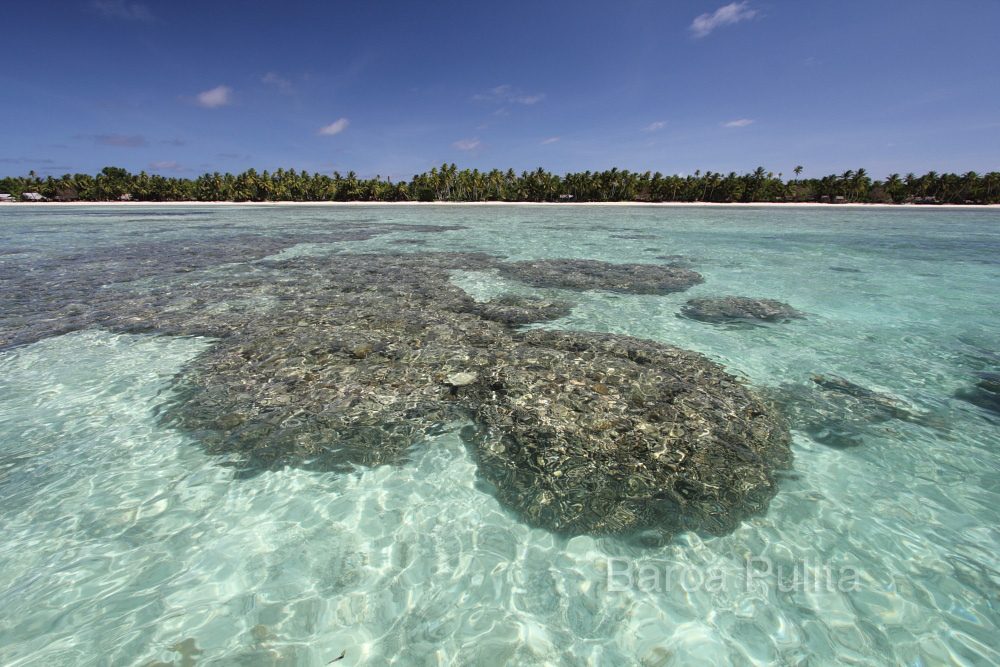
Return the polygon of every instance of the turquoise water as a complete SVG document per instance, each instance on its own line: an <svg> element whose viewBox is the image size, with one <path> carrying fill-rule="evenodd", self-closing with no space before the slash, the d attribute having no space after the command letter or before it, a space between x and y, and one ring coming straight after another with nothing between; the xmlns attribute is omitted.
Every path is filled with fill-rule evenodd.
<svg viewBox="0 0 1000 667"><path fill-rule="evenodd" d="M1000 214L994 211L916 210L539 207L57 207L0 208L0 268L8 281L67 253L93 253L122 244L215 242L236 234L321 233L342 224L463 225L442 233L394 233L361 241L296 243L276 256L372 251L481 250L521 259L549 256L655 262L676 255L706 278L684 293L653 296L532 290L488 272L456 272L453 281L480 299L511 290L566 296L578 304L570 316L542 326L625 333L701 351L759 388L806 387L812 374L837 376L896 399L920 419L862 424L863 445L833 449L792 423L795 464L768 510L722 538L683 534L665 546L641 546L614 538L561 537L527 527L476 484L476 468L454 425L416 447L406 465L323 474L290 467L244 479L185 433L162 426L156 410L171 399L171 378L213 341L86 329L0 350L0 665L258 664L323 665L346 652L339 665L981 664L1000 664L1000 416L959 397L975 385L977 371L1000 371ZM688 298L727 294L776 298L808 314L805 319L767 327L718 326L676 317Z"/></svg>

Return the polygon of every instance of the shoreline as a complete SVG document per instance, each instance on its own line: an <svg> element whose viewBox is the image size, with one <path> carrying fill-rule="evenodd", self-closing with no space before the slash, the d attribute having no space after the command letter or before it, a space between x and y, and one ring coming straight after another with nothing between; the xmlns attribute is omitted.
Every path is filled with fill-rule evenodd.
<svg viewBox="0 0 1000 667"><path fill-rule="evenodd" d="M231 206L270 207L439 207L557 207L562 208L595 207L689 208L788 208L859 209L938 210L942 209L973 210L1000 210L1000 204L913 204L847 203L834 204L810 202L766 202L750 203L736 202L726 203L704 202L503 202L497 201L475 202L442 202L317 201L276 201L254 202L214 201L168 201L46 202L0 202L0 207L84 207L103 206L126 207L227 207Z"/></svg>

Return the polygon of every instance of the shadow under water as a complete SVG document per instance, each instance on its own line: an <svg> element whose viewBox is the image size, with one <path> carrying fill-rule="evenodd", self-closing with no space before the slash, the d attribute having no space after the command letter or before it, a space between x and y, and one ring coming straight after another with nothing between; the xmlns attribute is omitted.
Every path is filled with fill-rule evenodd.
<svg viewBox="0 0 1000 667"><path fill-rule="evenodd" d="M779 404L795 428L807 433L816 442L837 449L846 449L863 445L868 437L894 422L904 422L940 430L944 428L944 422L933 415L920 412L897 397L873 390L837 376L814 375L808 383L796 384L790 383L768 391L775 402Z"/></svg>

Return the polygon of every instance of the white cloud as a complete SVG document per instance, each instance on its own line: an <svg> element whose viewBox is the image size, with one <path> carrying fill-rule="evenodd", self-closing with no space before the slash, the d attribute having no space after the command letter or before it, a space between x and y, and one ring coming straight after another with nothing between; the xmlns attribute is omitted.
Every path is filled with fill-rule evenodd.
<svg viewBox="0 0 1000 667"><path fill-rule="evenodd" d="M757 15L757 11L749 7L746 1L729 3L719 8L715 12L703 14L695 18L689 28L696 38L701 38L707 36L717 28L752 19Z"/></svg>
<svg viewBox="0 0 1000 667"><path fill-rule="evenodd" d="M472 138L468 139L462 139L457 141L452 144L455 148L465 151L470 151L480 147L481 143L478 138Z"/></svg>
<svg viewBox="0 0 1000 667"><path fill-rule="evenodd" d="M139 3L130 3L123 0L95 0L92 4L93 8L108 18L147 22L155 20L148 7Z"/></svg>
<svg viewBox="0 0 1000 667"><path fill-rule="evenodd" d="M231 102L232 89L226 85L221 85L214 88L199 93L196 97L197 103L201 106L207 108L216 108L227 105Z"/></svg>
<svg viewBox="0 0 1000 667"><path fill-rule="evenodd" d="M753 121L755 120L743 118L730 121L723 123L723 126L729 128L739 128L748 126L755 122Z"/></svg>
<svg viewBox="0 0 1000 667"><path fill-rule="evenodd" d="M654 121L644 128L644 131L649 132L654 132L659 130L666 126L666 121Z"/></svg>
<svg viewBox="0 0 1000 667"><path fill-rule="evenodd" d="M541 141L542 146L543 145L547 145L555 143L559 141L560 141L560 137L550 137Z"/></svg>
<svg viewBox="0 0 1000 667"><path fill-rule="evenodd" d="M293 83L274 72L268 72L262 77L261 82L274 87L283 92L289 92L293 89Z"/></svg>
<svg viewBox="0 0 1000 667"><path fill-rule="evenodd" d="M339 134L347 128L349 124L349 120L343 117L319 129L318 133L321 135L331 136Z"/></svg>
<svg viewBox="0 0 1000 667"><path fill-rule="evenodd" d="M510 104L533 105L545 99L545 93L526 94L508 84L504 84L495 87L486 92L477 94L473 96L473 100L484 102L490 102L498 104Z"/></svg>

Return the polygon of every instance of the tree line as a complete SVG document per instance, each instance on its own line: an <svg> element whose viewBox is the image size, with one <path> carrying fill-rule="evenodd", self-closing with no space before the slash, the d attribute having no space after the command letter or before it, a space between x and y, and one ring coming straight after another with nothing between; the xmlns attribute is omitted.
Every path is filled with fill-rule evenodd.
<svg viewBox="0 0 1000 667"><path fill-rule="evenodd" d="M761 168L745 174L696 171L692 176L622 170L590 171L559 175L540 169L518 173L511 169L484 171L457 168L455 164L445 164L400 182L378 177L363 180L353 172L326 174L280 169L272 172L250 169L238 174L207 173L195 178L179 178L141 172L135 175L119 167L105 167L98 175L78 174L42 178L31 171L28 176L0 178L0 192L18 198L31 191L55 201L112 201L126 198L138 201L364 201L543 202L566 201L589 202L816 202L992 204L1000 203L1000 172L960 174L929 172L920 176L894 174L874 181L864 168L818 178L799 178L803 167L796 166L790 179Z"/></svg>

